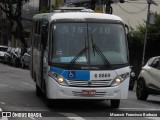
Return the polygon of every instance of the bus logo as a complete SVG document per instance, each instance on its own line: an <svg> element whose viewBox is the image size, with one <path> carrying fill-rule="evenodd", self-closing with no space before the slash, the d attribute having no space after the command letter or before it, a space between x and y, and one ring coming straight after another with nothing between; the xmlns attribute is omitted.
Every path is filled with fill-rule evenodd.
<svg viewBox="0 0 160 120"><path fill-rule="evenodd" d="M74 71L69 71L68 74L68 78L75 78L75 76L76 72Z"/></svg>
<svg viewBox="0 0 160 120"><path fill-rule="evenodd" d="M90 80L88 83L88 86L91 86L92 84L92 82Z"/></svg>

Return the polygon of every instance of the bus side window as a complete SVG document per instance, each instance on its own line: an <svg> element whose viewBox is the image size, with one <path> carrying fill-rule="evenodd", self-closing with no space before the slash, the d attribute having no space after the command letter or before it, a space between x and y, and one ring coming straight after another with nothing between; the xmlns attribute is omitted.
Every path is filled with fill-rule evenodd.
<svg viewBox="0 0 160 120"><path fill-rule="evenodd" d="M41 27L40 29L41 23L40 21L34 21L34 39L33 43L34 47L40 50L41 45L40 42L40 31Z"/></svg>
<svg viewBox="0 0 160 120"><path fill-rule="evenodd" d="M36 39L37 28L38 22L36 21L34 21L34 24L33 33L34 31L33 35L34 33L33 38L34 36L33 43L33 47L37 48L37 37Z"/></svg>
<svg viewBox="0 0 160 120"><path fill-rule="evenodd" d="M39 20L37 28L37 47L39 51L41 48L41 43L40 38L41 40L40 31L41 27L39 26L41 26L41 22Z"/></svg>
<svg viewBox="0 0 160 120"><path fill-rule="evenodd" d="M48 21L42 21L41 23L40 30L41 34L40 32L41 36L41 42L44 46L42 47L46 47L47 46L48 34Z"/></svg>

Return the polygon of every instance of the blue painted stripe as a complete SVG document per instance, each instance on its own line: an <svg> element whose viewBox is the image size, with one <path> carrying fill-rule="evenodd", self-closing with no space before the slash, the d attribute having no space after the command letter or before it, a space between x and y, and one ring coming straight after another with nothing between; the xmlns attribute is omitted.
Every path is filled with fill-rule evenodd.
<svg viewBox="0 0 160 120"><path fill-rule="evenodd" d="M66 70L68 71L64 71L62 74L63 77L69 80L82 80L86 81L90 80L90 71L86 70L74 70L70 71ZM72 72L74 73L74 77L70 77L69 75L71 71Z"/></svg>
<svg viewBox="0 0 160 120"><path fill-rule="evenodd" d="M59 68L54 67L50 67L50 71L57 73L61 75L64 70Z"/></svg>
<svg viewBox="0 0 160 120"><path fill-rule="evenodd" d="M54 67L50 67L50 71L57 73L61 75L66 79L71 80L81 80L86 81L90 80L90 71L88 70L66 70ZM71 74L74 76L70 76L70 72Z"/></svg>

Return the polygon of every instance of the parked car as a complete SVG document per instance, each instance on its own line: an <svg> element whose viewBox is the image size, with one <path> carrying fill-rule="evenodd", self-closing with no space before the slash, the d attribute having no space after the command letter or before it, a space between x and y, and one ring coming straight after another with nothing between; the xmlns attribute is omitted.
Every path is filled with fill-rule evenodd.
<svg viewBox="0 0 160 120"><path fill-rule="evenodd" d="M12 61L11 63L13 52L14 54L15 48L13 46L10 51L9 50L8 54L5 54L5 60L6 58L8 62L7 63L8 65L12 65Z"/></svg>
<svg viewBox="0 0 160 120"><path fill-rule="evenodd" d="M160 95L160 56L156 56L158 57L152 57L152 58L148 60L147 64L143 67L142 68L142 69L139 75L137 83L136 93L137 99L142 100L146 100L149 94L153 94Z"/></svg>
<svg viewBox="0 0 160 120"><path fill-rule="evenodd" d="M17 47L19 48L17 48L13 51L11 53L11 64L16 67L19 67L21 64L21 48Z"/></svg>
<svg viewBox="0 0 160 120"><path fill-rule="evenodd" d="M131 66L130 79L129 86L129 90L133 90L136 78L133 66Z"/></svg>
<svg viewBox="0 0 160 120"><path fill-rule="evenodd" d="M5 64L5 63L9 64L10 63L11 55L11 51L12 47L8 47L7 51L4 55L4 59L3 63Z"/></svg>
<svg viewBox="0 0 160 120"><path fill-rule="evenodd" d="M0 61L4 61L4 55L7 51L8 47L6 46L0 45Z"/></svg>
<svg viewBox="0 0 160 120"><path fill-rule="evenodd" d="M21 59L21 65L22 69L23 69L30 66L30 49L29 47L26 53L25 52Z"/></svg>

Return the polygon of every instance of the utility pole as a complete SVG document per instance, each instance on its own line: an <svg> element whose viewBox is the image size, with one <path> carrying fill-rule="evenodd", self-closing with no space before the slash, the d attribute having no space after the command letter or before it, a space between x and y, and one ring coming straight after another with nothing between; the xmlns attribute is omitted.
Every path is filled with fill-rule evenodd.
<svg viewBox="0 0 160 120"><path fill-rule="evenodd" d="M52 2L53 1L49 0L49 11L51 14L51 8Z"/></svg>
<svg viewBox="0 0 160 120"><path fill-rule="evenodd" d="M105 13L110 14L112 14L113 10L112 6L111 5L113 2L110 0L106 0L105 3Z"/></svg>
<svg viewBox="0 0 160 120"><path fill-rule="evenodd" d="M147 19L146 24L145 37L144 42L143 53L142 62L142 66L144 66L144 60L146 48L147 38L148 29L149 19L150 7L151 3L148 2L148 6Z"/></svg>
<svg viewBox="0 0 160 120"><path fill-rule="evenodd" d="M153 4L159 6L152 0L147 0L148 6L147 18L146 25L145 37L144 42L143 52L142 61L142 66L144 66L144 61L145 59L144 60L145 56L146 46L147 42L147 38L148 28L150 15L150 8L151 4Z"/></svg>
<svg viewBox="0 0 160 120"><path fill-rule="evenodd" d="M118 1L118 2L122 3L126 2L123 0L105 0L105 13L110 14L112 14L113 10L112 6L110 5L113 3Z"/></svg>
<svg viewBox="0 0 160 120"><path fill-rule="evenodd" d="M95 10L95 8L96 0L91 0L91 9L94 10Z"/></svg>

